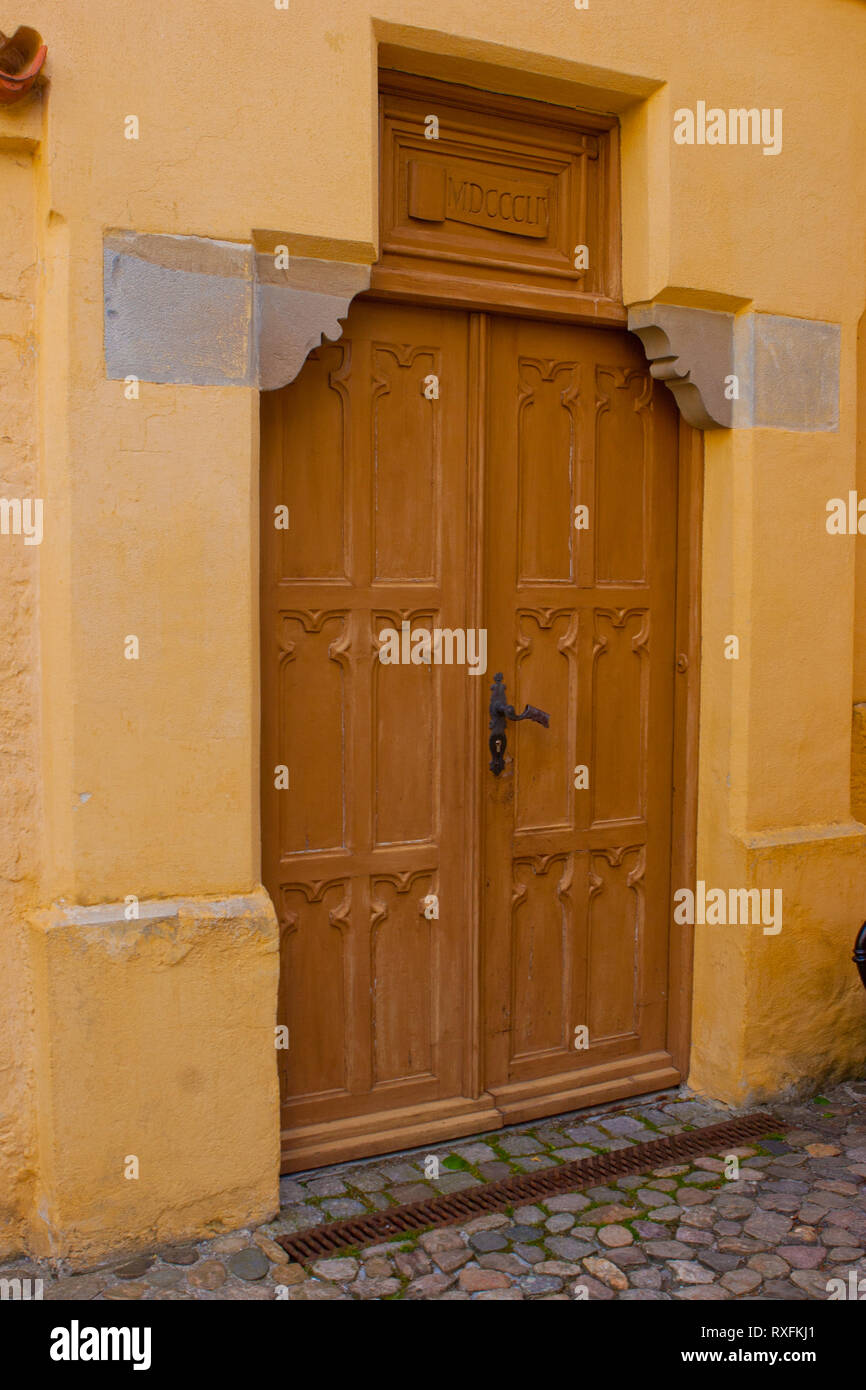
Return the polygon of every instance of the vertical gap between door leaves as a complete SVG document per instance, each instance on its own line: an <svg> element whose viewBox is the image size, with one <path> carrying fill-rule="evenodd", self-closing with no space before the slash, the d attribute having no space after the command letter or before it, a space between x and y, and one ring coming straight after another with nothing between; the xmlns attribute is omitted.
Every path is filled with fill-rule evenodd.
<svg viewBox="0 0 866 1390"><path fill-rule="evenodd" d="M473 680L470 684L469 733L470 756L465 770L469 827L465 868L470 877L469 914L465 947L467 978L470 982L465 1029L465 1095L479 1097L482 1091L483 1007L482 990L483 834L483 766L479 752L484 747L483 710L482 701ZM479 628L484 625L485 552L484 547L484 494L485 478L488 315L471 311L468 317L467 467L468 471L466 628Z"/></svg>

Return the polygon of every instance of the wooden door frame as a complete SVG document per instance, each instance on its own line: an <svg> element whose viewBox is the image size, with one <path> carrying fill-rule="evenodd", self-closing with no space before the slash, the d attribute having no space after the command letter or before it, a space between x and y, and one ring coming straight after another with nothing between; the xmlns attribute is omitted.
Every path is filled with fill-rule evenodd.
<svg viewBox="0 0 866 1390"><path fill-rule="evenodd" d="M602 254L608 273L607 293L587 294L573 287L564 291L543 290L526 283L526 272L517 271L515 285L479 282L446 268L449 263L413 256L413 271L389 265L387 250L383 253L381 224L379 258L372 267L369 293L377 298L419 304L428 304L589 325L627 327L627 309L622 299L621 254L620 131L618 118L405 73L389 69L379 69L378 88L379 175L378 192L380 210L387 181L383 95L408 96L459 107L464 111L519 120L540 130L570 128L577 134L591 132L604 138L605 177L601 217L605 232ZM421 271L421 283L414 272Z"/></svg>
<svg viewBox="0 0 866 1390"><path fill-rule="evenodd" d="M677 674L674 691L669 926L666 1048L683 1080L687 1077L690 1047L693 946L691 928L673 923L672 904L674 888L694 884L696 864L700 677L700 583L703 482L703 435L680 416L678 439L678 500L675 614ZM488 314L504 314L617 331L627 330L627 310L621 299L600 313L578 297L571 312L564 313L561 295L554 304L549 295L534 300L531 290L523 289L519 303L506 303L496 291L487 300L437 263L426 264L423 287L410 288L379 262L372 269L369 291L356 297L464 310L469 315L469 392L483 394L487 369ZM484 422L478 413L469 430L468 457L471 479L466 522L468 543L467 625L480 626L484 591L484 501L486 485L486 443ZM481 1017L481 931L466 932L466 976L470 983L465 1014L464 1095L483 1097ZM471 828L466 849L466 871L470 876L470 909L477 924L481 922L482 874L483 778L471 778L467 806ZM545 120L576 119L573 110L466 88L474 110L487 102L494 111ZM621 232L618 167L606 203L610 239L618 255ZM479 694L470 707L469 745L480 749L486 745L485 707ZM580 121L610 132L611 148L618 158L618 126L615 118L578 114ZM402 81L418 92L442 89L445 84L401 74ZM451 1134L468 1132L457 1115L452 1122L433 1122L433 1132L441 1127ZM389 71L384 77L390 87L395 75ZM448 83L452 94L464 90Z"/></svg>
<svg viewBox="0 0 866 1390"><path fill-rule="evenodd" d="M673 891L694 885L696 875L699 750L701 621L701 574L704 454L703 432L687 423L680 412L678 440L678 495L675 629L677 665L674 695L668 973L667 1047L683 1081L687 1079L690 1055L694 945L692 928L673 923ZM409 287L405 277L380 262L372 267L370 289L361 298L399 301L568 323L616 332L628 331L627 309L621 298L602 313L580 302L567 314L547 297L522 290L518 303L505 303L496 289L486 299L434 261L424 266L424 287ZM622 231L619 165L619 119L386 69L379 72L379 90L464 99L469 109L513 116L541 125L571 123L609 133L612 168L604 211L609 245L614 251L614 282L621 297L620 252ZM470 606L480 618L484 577L483 552L486 467L484 430L479 419L468 442L476 492L468 517L471 561ZM472 901L477 914L481 909L481 778L470 789L472 828L467 869L472 875ZM467 1010L467 1025L475 1029L467 1038L467 1087L474 1082L473 1094L480 1094L480 999L476 988ZM485 386L487 324L483 317L470 326L470 389ZM486 743L481 702L476 700L469 733L474 747ZM472 980L480 983L480 933L476 932L466 964ZM384 147L380 116L380 197Z"/></svg>
<svg viewBox="0 0 866 1390"><path fill-rule="evenodd" d="M704 471L704 441L702 432L679 415L677 553L675 624L678 679L675 686L674 717L673 785L671 839L668 1038L672 1059L686 1081L690 1058L694 946L693 929L673 922L672 906L675 887L692 887L696 877L699 762L701 619L701 574Z"/></svg>

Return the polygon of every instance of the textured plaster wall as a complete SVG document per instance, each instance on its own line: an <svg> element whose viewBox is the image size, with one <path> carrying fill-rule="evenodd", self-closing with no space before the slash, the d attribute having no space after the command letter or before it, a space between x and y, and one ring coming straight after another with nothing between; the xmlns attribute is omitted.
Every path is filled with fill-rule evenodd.
<svg viewBox="0 0 866 1390"><path fill-rule="evenodd" d="M33 1095L33 1039L32 982L22 925L27 908L34 901L39 864L38 717L37 545L25 546L23 536L0 535L0 781L3 809L0 819L0 1169L0 1242L17 1243L24 1237L23 1219L32 1195L35 1172ZM36 304L37 282L33 169L28 150L4 148L0 129L0 246L4 247L0 262L0 495L6 499L38 496L38 452L35 434L36 402Z"/></svg>
<svg viewBox="0 0 866 1390"><path fill-rule="evenodd" d="M863 1063L866 1025L847 956L866 893L865 847L849 820L855 545L822 535L825 500L855 486L856 331L866 298L862 235L865 173L856 92L866 59L861 6L846 0L738 0L716 7L642 0L575 11L569 0L466 0L292 1L288 11L227 0L149 0L148 5L31 0L25 16L1 2L0 29L30 23L49 43L45 104L2 119L14 132L0 150L0 317L2 466L28 491L38 462L47 533L41 548L4 547L0 586L9 639L0 657L0 753L9 772L0 847L4 968L0 982L0 1045L7 1245L28 1225L39 1248L95 1251L118 1241L242 1220L276 1200L277 1105L272 1033L276 975L273 916L258 896L257 395L251 388L143 385L137 402L104 375L103 234L114 229L260 243L276 231L298 254L371 262L377 252L376 57L433 74L622 115L624 298L816 319L842 328L842 383L838 431L816 434L763 430L707 435L699 876L722 885L780 879L791 904L790 927L772 939L729 928L696 932L693 1081L732 1100ZM672 112L697 103L784 108L784 151L673 146ZM186 903L158 933L126 928L118 911L127 895ZM145 1188L117 1187L117 1149L150 1153ZM723 663L720 644L732 630L743 639L740 663ZM213 923L212 897L232 894L234 917ZM140 636L141 660L122 660L126 634ZM234 990L244 998L243 1028L228 1004ZM102 903L107 915L82 921L76 910ZM123 138L128 115L139 118L139 140ZM90 1108L100 1087L117 1105ZM205 1080L191 1105L190 1069ZM39 759L44 815L34 799Z"/></svg>
<svg viewBox="0 0 866 1390"><path fill-rule="evenodd" d="M139 921L125 921L110 908L50 910L35 921L31 939L37 1000L40 1197L29 1240L36 1252L79 1260L99 1249L171 1242L194 1232L218 1232L247 1221L265 1221L273 1211L278 1154L273 1114L278 1102L276 1079L264 1046L263 1011L276 986L277 950L270 903L263 890L250 898L165 900L144 906Z"/></svg>
<svg viewBox="0 0 866 1390"><path fill-rule="evenodd" d="M866 551L861 543L856 549L856 601L854 655L854 701L860 703L866 702ZM866 499L866 308L858 322L857 343L857 373L856 396L857 405L856 470L855 486L859 498ZM854 776L866 782L866 749L855 744L854 759L856 765ZM866 813L866 806L862 792L859 798L862 812Z"/></svg>
<svg viewBox="0 0 866 1390"><path fill-rule="evenodd" d="M817 436L779 431L735 431L707 434L703 558L702 673L698 850L698 876L710 887L752 886L782 890L782 931L766 936L758 924L696 927L691 1085L736 1104L761 1101L782 1091L813 1086L861 1069L866 1049L866 1001L850 959L856 928L866 915L866 836L851 802L851 706L854 542L825 532L825 505L842 477L854 479L853 404L838 435ZM724 660L725 638L732 633L740 638L740 659Z"/></svg>

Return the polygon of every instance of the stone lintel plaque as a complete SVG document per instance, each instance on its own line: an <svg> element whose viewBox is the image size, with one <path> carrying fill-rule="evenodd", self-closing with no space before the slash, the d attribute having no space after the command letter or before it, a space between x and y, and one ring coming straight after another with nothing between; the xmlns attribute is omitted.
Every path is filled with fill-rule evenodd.
<svg viewBox="0 0 866 1390"><path fill-rule="evenodd" d="M514 290L554 301L563 313L571 301L577 314L587 297L621 315L616 186L616 125L612 119L396 74L384 74L380 102L381 142L381 257L372 281L410 288L410 282L452 281L459 299L461 282L472 282L476 299L483 300L486 286L493 304Z"/></svg>
<svg viewBox="0 0 866 1390"><path fill-rule="evenodd" d="M455 160L449 165L410 159L408 163L408 213L413 220L442 222L451 221L530 238L546 238L549 230L549 214L553 190L550 183L520 181L497 175L491 179L486 171L464 161Z"/></svg>

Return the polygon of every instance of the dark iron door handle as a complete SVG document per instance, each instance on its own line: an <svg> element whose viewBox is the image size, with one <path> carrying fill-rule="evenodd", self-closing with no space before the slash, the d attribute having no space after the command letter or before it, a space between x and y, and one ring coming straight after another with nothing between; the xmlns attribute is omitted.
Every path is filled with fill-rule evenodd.
<svg viewBox="0 0 866 1390"><path fill-rule="evenodd" d="M529 719L549 728L549 714L531 705L526 705L522 713L518 715L513 706L506 702L506 690L502 673L497 673L491 686L490 713L490 733L489 746L492 757L489 767L495 776L499 776L504 768L504 759L507 745L506 720L516 721Z"/></svg>

